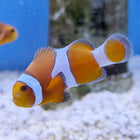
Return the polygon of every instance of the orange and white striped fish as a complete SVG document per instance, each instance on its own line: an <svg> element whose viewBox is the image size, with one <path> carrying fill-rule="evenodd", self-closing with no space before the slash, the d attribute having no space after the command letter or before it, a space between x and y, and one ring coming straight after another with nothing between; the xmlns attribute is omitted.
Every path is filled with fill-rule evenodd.
<svg viewBox="0 0 140 140"><path fill-rule="evenodd" d="M0 45L2 45L13 42L16 38L17 40L18 34L17 30L12 26L1 22L0 22Z"/></svg>
<svg viewBox="0 0 140 140"><path fill-rule="evenodd" d="M65 89L77 86L81 84L88 83L94 83L100 81L106 77L106 73L103 67L108 65L126 62L130 58L132 50L129 40L123 35L119 34L112 34L102 45L95 49L90 42L83 39L76 40L64 48L59 49L45 48L40 49L35 55L33 60L31 64L27 68L25 71L19 78L13 87L13 101L17 106L24 107L31 107L44 104L51 102L59 103L68 100L70 96L65 90Z"/></svg>

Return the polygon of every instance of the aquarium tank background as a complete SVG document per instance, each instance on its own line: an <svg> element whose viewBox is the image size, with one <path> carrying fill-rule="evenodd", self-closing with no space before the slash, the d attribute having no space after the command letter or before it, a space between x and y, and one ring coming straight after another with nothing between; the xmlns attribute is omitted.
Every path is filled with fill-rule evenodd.
<svg viewBox="0 0 140 140"><path fill-rule="evenodd" d="M62 0L62 1L53 0L51 1L50 2L50 45L59 48L63 47L67 45L71 42L78 38L84 38L89 40L92 41L96 48L97 47L112 33L117 32L127 34L127 1L125 0L124 1L118 0L111 0L107 1L103 0L76 0L66 1ZM118 73L118 69L120 69L120 73L126 72L127 68L126 64L120 64L113 67L115 67L113 70L112 66L108 71L108 66L107 68L107 72L109 75L116 74Z"/></svg>
<svg viewBox="0 0 140 140"><path fill-rule="evenodd" d="M104 42L105 39L111 34L115 32L123 33L127 35L127 20L128 22L127 13L128 1L126 0L123 1L119 0L86 0L88 1L82 0L72 0L68 1L64 0L59 1L55 0L51 0L50 3L50 46L57 48L62 48L67 45L71 42L78 38L84 38L91 41L97 47ZM98 83L87 85L88 84L77 86L79 87L71 88L70 90L72 98L67 104L71 104L74 100L81 99L85 95L92 91L99 92L103 90L108 90L112 92L116 92L121 93L131 88L132 84L132 76L129 72L127 66L127 62L122 64L112 65L105 68L107 72L108 78ZM59 106L64 106L62 105L55 105L50 103L42 106L46 109L50 109L50 108L54 109ZM125 76L122 74L126 74Z"/></svg>
<svg viewBox="0 0 140 140"><path fill-rule="evenodd" d="M34 56L34 54L37 50L38 48L48 46L49 40L48 34L49 26L49 1L47 0L43 0L39 1L35 0L1 0L0 3L0 22L5 22L5 23L13 25L18 31L19 35L17 40L9 44L3 45L5 46L0 47L0 70L10 69L11 70L24 70L29 64L32 60Z"/></svg>
<svg viewBox="0 0 140 140"><path fill-rule="evenodd" d="M140 23L139 16L140 2L139 0L131 1L133 0L128 0L128 35L131 41L134 48L134 53L136 54L140 54L140 39L139 41L140 33Z"/></svg>
<svg viewBox="0 0 140 140"><path fill-rule="evenodd" d="M127 63L109 67L106 68L108 75L106 79L96 84L85 84L68 90L72 97L70 101L60 104L48 104L27 109L18 107L12 102L12 89L15 82L31 62L34 56L34 54L39 48L50 45L55 48L61 48L65 46L78 38L85 38L92 41L96 48L97 47L106 40L106 39L111 33L118 32L128 35L133 45L136 54L140 54L139 42L140 30L139 16L140 2L139 0L0 0L0 21L14 26L18 30L19 36L17 40L9 44L0 46L0 129L0 140L133 140L140 140L140 86L139 82L140 78L139 72L140 72L140 55L134 55L131 60ZM130 71L129 72L128 65L129 64Z"/></svg>
<svg viewBox="0 0 140 140"><path fill-rule="evenodd" d="M107 1L103 0L72 0L68 1L62 0L59 1L55 0L47 1L45 0L39 1L9 0L7 3L5 0L1 0L1 9L0 16L3 22L9 23L17 28L19 35L17 40L0 48L0 60L1 64L0 66L0 70L24 70L29 65L33 58L35 53L39 48L44 47L49 45L55 48L60 48L64 47L74 40L78 38L84 38L90 40L97 47L111 34L115 32L119 32L127 34L127 4L128 6L127 0L122 1L120 0L111 0ZM94 84L89 86L85 85L80 86L77 88L72 88L71 93L79 93L77 98L80 98L91 91L100 91L106 89L106 90L122 92L128 89L132 83L131 79L129 74L128 74L127 78L129 77L130 79L123 79L125 78L119 77L113 81L114 83L107 81L100 82L100 84ZM106 69L108 76L116 75L120 74L127 73L127 63L106 67ZM116 83L117 79L119 81L117 85Z"/></svg>
<svg viewBox="0 0 140 140"><path fill-rule="evenodd" d="M134 48L136 54L140 53L139 44L139 37L140 31L138 30L139 26L138 12L140 4L138 0L134 2L130 0L129 1L125 0L124 1L118 0L86 0L88 1L80 0L73 0L67 1L63 0L59 1L55 0L47 1L48 0L36 1L15 0L11 0L5 1L6 0L1 0L0 5L0 21L8 23L16 27L19 33L19 36L17 40L0 48L0 60L1 64L0 66L0 70L10 69L11 70L24 70L28 65L32 61L34 54L38 48L43 47L50 45L56 48L64 47L65 46L74 40L78 38L86 38L92 41L96 47L102 43L106 37L115 32L120 32L128 34L129 37L135 47ZM124 63L122 66L118 65L118 67L122 72L127 70L126 66ZM123 69L120 67L124 67Z"/></svg>

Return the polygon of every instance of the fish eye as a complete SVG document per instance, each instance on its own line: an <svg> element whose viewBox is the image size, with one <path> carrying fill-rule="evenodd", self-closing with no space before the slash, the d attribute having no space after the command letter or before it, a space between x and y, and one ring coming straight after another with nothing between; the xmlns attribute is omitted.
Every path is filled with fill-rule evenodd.
<svg viewBox="0 0 140 140"><path fill-rule="evenodd" d="M15 32L15 29L12 28L11 31L12 33Z"/></svg>
<svg viewBox="0 0 140 140"><path fill-rule="evenodd" d="M22 85L20 89L23 91L25 91L29 88L28 87L24 85L23 87Z"/></svg>

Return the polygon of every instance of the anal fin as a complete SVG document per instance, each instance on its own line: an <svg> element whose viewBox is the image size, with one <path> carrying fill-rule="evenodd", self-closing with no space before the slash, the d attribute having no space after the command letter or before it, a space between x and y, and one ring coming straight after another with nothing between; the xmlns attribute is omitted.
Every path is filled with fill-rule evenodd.
<svg viewBox="0 0 140 140"><path fill-rule="evenodd" d="M70 100L71 99L71 95L67 92L65 91L63 92L64 98L62 102L65 102Z"/></svg>

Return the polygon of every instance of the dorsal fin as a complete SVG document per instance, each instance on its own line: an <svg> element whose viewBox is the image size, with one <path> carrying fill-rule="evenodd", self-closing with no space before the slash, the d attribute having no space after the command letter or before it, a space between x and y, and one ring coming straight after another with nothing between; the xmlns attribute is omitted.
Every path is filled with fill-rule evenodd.
<svg viewBox="0 0 140 140"><path fill-rule="evenodd" d="M79 44L79 46L78 47L82 49L87 49L94 50L95 48L93 44L89 41L85 39L78 39L69 44L69 46L77 45L76 46ZM84 44L86 45L82 45L82 43Z"/></svg>
<svg viewBox="0 0 140 140"><path fill-rule="evenodd" d="M41 55L42 56L47 55L53 51L54 51L54 48L50 47L44 47L46 48L41 48L38 50L37 51L34 56L34 60L38 59Z"/></svg>

